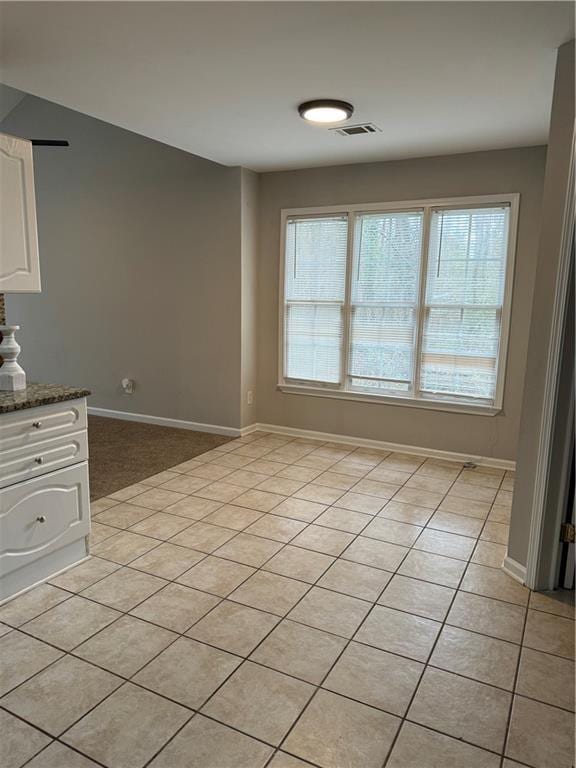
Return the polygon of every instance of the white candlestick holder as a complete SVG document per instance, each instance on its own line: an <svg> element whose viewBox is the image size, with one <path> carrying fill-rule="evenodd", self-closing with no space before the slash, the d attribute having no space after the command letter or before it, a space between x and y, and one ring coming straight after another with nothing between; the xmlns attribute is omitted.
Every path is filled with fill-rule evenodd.
<svg viewBox="0 0 576 768"><path fill-rule="evenodd" d="M2 337L0 344L0 356L3 362L0 366L0 391L18 391L26 388L26 376L25 372L17 362L17 359L21 349L14 336L16 331L19 330L19 326L12 326L0 325L0 333Z"/></svg>

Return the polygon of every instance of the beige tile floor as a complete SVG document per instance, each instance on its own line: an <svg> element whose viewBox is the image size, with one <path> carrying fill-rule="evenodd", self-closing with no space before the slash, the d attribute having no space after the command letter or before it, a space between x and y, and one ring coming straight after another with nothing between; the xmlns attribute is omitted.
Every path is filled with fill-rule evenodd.
<svg viewBox="0 0 576 768"><path fill-rule="evenodd" d="M225 445L93 503L92 559L0 607L0 768L145 768L501 768L571 768L574 758L574 608L567 595L533 594L499 570L506 546L514 474L490 468L465 469L447 461L258 433Z"/></svg>

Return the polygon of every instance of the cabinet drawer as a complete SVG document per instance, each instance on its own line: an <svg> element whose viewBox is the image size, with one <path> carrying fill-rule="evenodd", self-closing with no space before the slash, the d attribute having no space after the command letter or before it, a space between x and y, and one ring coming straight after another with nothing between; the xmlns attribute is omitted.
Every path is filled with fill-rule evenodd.
<svg viewBox="0 0 576 768"><path fill-rule="evenodd" d="M88 456L87 431L86 430L10 450L1 450L0 455L0 488L4 487L45 474L54 470L69 466L87 460Z"/></svg>
<svg viewBox="0 0 576 768"><path fill-rule="evenodd" d="M0 421L0 445L3 451L28 445L34 445L39 442L83 430L87 428L87 415L85 398L2 414Z"/></svg>
<svg viewBox="0 0 576 768"><path fill-rule="evenodd" d="M50 552L88 535L89 531L89 492L87 463L82 463L0 491L0 574L5 574L26 565Z"/></svg>

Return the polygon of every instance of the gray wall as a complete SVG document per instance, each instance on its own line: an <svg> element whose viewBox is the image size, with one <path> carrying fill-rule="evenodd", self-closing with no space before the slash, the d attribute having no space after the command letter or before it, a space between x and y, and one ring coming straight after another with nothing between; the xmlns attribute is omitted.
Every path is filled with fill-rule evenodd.
<svg viewBox="0 0 576 768"><path fill-rule="evenodd" d="M1 124L1 130L25 137L70 139L70 149L35 149L35 172L43 293L7 297L9 322L21 325L22 362L30 379L88 386L93 392L90 405L232 427L240 427L241 173L42 100L27 96ZM120 382L124 376L136 379L136 391L131 397L121 393Z"/></svg>
<svg viewBox="0 0 576 768"><path fill-rule="evenodd" d="M538 254L536 282L530 331L526 376L522 405L522 416L517 461L517 475L512 511L508 555L519 564L526 565L529 541L534 484L540 439L547 439L539 433L542 416L548 352L550 347L551 327L560 254L573 144L575 111L574 96L575 81L574 72L574 40L559 48L552 109L542 211L542 228Z"/></svg>
<svg viewBox="0 0 576 768"><path fill-rule="evenodd" d="M393 162L353 165L262 174L260 184L260 218L258 419L262 422L506 459L515 459L520 417L520 410L535 272L545 154L544 146ZM282 393L277 390L280 212L282 208L363 203L513 192L521 194L518 240L508 361L503 412L496 416L468 415L398 406L347 401Z"/></svg>

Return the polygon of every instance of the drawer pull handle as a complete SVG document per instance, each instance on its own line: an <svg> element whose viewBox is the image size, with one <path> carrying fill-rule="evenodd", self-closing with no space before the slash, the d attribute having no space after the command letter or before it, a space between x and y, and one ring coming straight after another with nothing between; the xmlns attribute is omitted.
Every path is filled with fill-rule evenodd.
<svg viewBox="0 0 576 768"><path fill-rule="evenodd" d="M40 421L36 421L32 423L32 427L36 429L40 429L42 425L42 422Z"/></svg>
<svg viewBox="0 0 576 768"><path fill-rule="evenodd" d="M41 515L36 518L39 523L45 523L46 521L46 517L43 515Z"/></svg>
<svg viewBox="0 0 576 768"><path fill-rule="evenodd" d="M36 457L34 460L34 462L40 465L43 464L43 460L44 461L42 457Z"/></svg>

